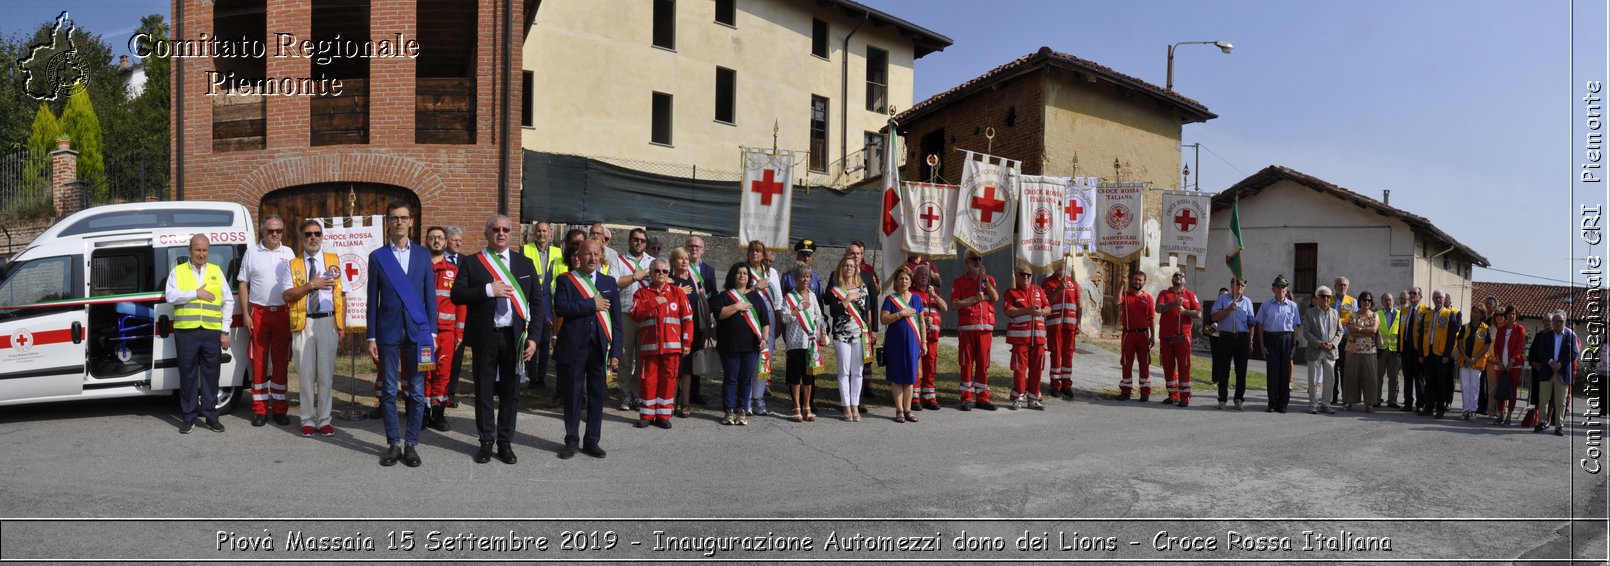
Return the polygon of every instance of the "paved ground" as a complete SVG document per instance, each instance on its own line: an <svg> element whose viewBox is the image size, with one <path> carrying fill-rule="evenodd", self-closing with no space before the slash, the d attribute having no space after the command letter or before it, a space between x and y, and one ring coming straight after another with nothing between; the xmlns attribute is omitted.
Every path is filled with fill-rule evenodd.
<svg viewBox="0 0 1610 566"><path fill-rule="evenodd" d="M346 423L334 439L305 439L286 427L251 428L244 410L225 418L229 432L178 435L171 400L159 399L6 408L0 415L0 516L34 518L192 518L187 521L4 521L0 528L0 558L250 558L425 559L810 558L887 560L892 558L1143 559L1442 559L1463 562L1605 557L1606 483L1576 467L1588 449L1584 434L1561 438L1487 424L1415 417L1403 413L1263 414L1261 391L1250 392L1247 412L1217 411L1206 401L1184 408L1093 399L1117 383L1117 355L1096 349L1076 357L1078 385L1091 393L1072 402L1052 401L1047 411L921 412L919 424L894 424L881 407L865 422L792 423L780 418L755 418L749 427L722 427L708 411L676 422L675 430L632 429L627 413L608 408L603 436L608 458L554 459L563 427L557 412L529 409L519 417L518 465L474 464L469 407L452 411L453 433L424 432L421 468L376 466L384 441L378 421ZM508 550L457 550L432 533L545 537ZM852 536L937 536L938 552L851 550L869 542ZM332 537L331 545L372 541L377 550L315 552L287 549L288 533ZM699 537L764 536L810 537L810 551L745 551L744 540ZM1344 538L1376 550L1303 550L1305 531ZM579 530L595 548L579 551L559 548ZM274 550L233 550L266 533ZM1171 537L1208 537L1157 549ZM714 552L652 550L656 547L714 548ZM1210 543L1213 551L1184 551L1181 545ZM1276 550L1247 550L1265 536ZM928 545L919 538L869 543ZM1048 550L1017 550L1019 540Z"/></svg>

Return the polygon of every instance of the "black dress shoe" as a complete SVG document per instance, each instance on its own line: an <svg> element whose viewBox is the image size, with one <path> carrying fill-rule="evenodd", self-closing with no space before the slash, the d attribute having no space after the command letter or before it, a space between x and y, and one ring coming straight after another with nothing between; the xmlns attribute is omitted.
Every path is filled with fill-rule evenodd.
<svg viewBox="0 0 1610 566"><path fill-rule="evenodd" d="M655 420L654 425L660 428L668 430L672 428L672 423L668 420Z"/></svg>
<svg viewBox="0 0 1610 566"><path fill-rule="evenodd" d="M1167 405L1173 405L1176 403L1175 399L1171 398L1170 398L1163 400L1162 404Z"/></svg>
<svg viewBox="0 0 1610 566"><path fill-rule="evenodd" d="M1266 407L1266 413L1273 413L1275 412L1275 408L1271 407L1267 408Z"/></svg>
<svg viewBox="0 0 1610 566"><path fill-rule="evenodd" d="M977 404L977 408L981 410L990 411L996 411L998 408L989 401L979 401Z"/></svg>
<svg viewBox="0 0 1610 566"><path fill-rule="evenodd" d="M475 463L482 464L490 462L493 452L493 443L481 443L479 448L473 459Z"/></svg>
<svg viewBox="0 0 1610 566"><path fill-rule="evenodd" d="M290 424L290 421L287 414L283 413L278 413L273 415L273 419L276 424L280 426L286 426Z"/></svg>
<svg viewBox="0 0 1610 566"><path fill-rule="evenodd" d="M417 467L422 464L422 460L417 453L414 445L410 444L405 447L402 459L403 463L409 467Z"/></svg>
<svg viewBox="0 0 1610 566"><path fill-rule="evenodd" d="M962 401L957 408L961 411L972 411L972 402L968 401Z"/></svg>
<svg viewBox="0 0 1610 566"><path fill-rule="evenodd" d="M1284 414L1288 411L1287 410L1283 408L1279 408L1274 410L1276 411L1275 412L1280 414Z"/></svg>
<svg viewBox="0 0 1610 566"><path fill-rule="evenodd" d="M394 466L403 456L402 448L396 444L392 444L380 458L380 465L386 467Z"/></svg>
<svg viewBox="0 0 1610 566"><path fill-rule="evenodd" d="M221 433L225 431L225 427L220 422L216 421L207 421L205 424L206 428L212 431L217 433Z"/></svg>
<svg viewBox="0 0 1610 566"><path fill-rule="evenodd" d="M179 428L179 434L190 434L194 427L194 422L182 422Z"/></svg>
<svg viewBox="0 0 1610 566"><path fill-rule="evenodd" d="M635 428L647 428L652 422L648 419L639 418L634 425Z"/></svg>
<svg viewBox="0 0 1610 566"><path fill-rule="evenodd" d="M923 404L924 409L931 411L936 411L940 409L940 405L935 401L933 402L928 402Z"/></svg>
<svg viewBox="0 0 1610 566"><path fill-rule="evenodd" d="M574 457L577 451L577 447L572 445L564 445L558 453L558 457L561 459L570 459Z"/></svg>
<svg viewBox="0 0 1610 566"><path fill-rule="evenodd" d="M445 407L439 406L432 409L428 416L431 421L430 428L439 432L450 432L450 426L445 416Z"/></svg>
<svg viewBox="0 0 1610 566"><path fill-rule="evenodd" d="M254 414L251 421L251 426L256 427L260 427L265 426L267 420L267 416L263 414Z"/></svg>
<svg viewBox="0 0 1610 566"><path fill-rule="evenodd" d="M1142 395L1138 398L1138 402L1143 403L1145 403L1149 401L1149 395Z"/></svg>
<svg viewBox="0 0 1610 566"><path fill-rule="evenodd" d="M512 448L508 443L498 443L496 455L498 459L506 464L512 465L517 463L517 456L513 453Z"/></svg>
<svg viewBox="0 0 1610 566"><path fill-rule="evenodd" d="M606 452L599 446L595 444L586 446L581 449L581 452L590 456L601 459L606 457Z"/></svg>

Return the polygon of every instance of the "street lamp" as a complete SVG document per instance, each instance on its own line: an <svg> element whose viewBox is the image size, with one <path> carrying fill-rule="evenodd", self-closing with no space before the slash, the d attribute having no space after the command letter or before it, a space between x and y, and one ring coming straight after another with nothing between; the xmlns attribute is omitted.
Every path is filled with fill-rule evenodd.
<svg viewBox="0 0 1610 566"><path fill-rule="evenodd" d="M1232 52L1233 46L1230 42L1219 40L1221 41L1192 41L1175 43L1169 46L1167 52L1167 75L1166 90L1172 90L1173 65L1175 49L1180 45L1197 44L1214 45L1221 49L1222 53L1229 54Z"/></svg>

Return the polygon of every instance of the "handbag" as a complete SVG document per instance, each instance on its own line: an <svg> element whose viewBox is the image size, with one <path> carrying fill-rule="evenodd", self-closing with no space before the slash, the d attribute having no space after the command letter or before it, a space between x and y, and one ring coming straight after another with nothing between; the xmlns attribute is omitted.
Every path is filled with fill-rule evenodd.
<svg viewBox="0 0 1610 566"><path fill-rule="evenodd" d="M1539 421L1538 408L1534 406L1528 408L1523 418L1522 425L1525 427L1536 427Z"/></svg>
<svg viewBox="0 0 1610 566"><path fill-rule="evenodd" d="M878 367L887 367L887 362L885 354L885 347L881 346L875 347L875 362Z"/></svg>
<svg viewBox="0 0 1610 566"><path fill-rule="evenodd" d="M701 377L709 377L722 375L723 369L719 357L713 346L709 346L696 352L693 355L691 366L691 370L693 374Z"/></svg>

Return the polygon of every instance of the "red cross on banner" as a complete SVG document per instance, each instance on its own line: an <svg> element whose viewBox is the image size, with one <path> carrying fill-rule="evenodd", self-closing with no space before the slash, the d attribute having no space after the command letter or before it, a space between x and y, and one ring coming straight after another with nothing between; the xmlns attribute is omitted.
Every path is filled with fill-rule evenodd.
<svg viewBox="0 0 1610 566"><path fill-rule="evenodd" d="M1050 213L1044 209L1038 209L1035 211L1034 222L1034 232L1044 232L1048 227L1051 222Z"/></svg>
<svg viewBox="0 0 1610 566"><path fill-rule="evenodd" d="M1183 209L1172 219L1181 232L1189 232L1197 224L1197 220L1192 210L1188 209Z"/></svg>
<svg viewBox="0 0 1610 566"><path fill-rule="evenodd" d="M987 224L992 224L994 215L1003 213L1005 208L1005 201L996 197L996 187L992 185L986 185L983 189L983 196L974 196L971 200L971 208L978 210L982 221Z"/></svg>
<svg viewBox="0 0 1610 566"><path fill-rule="evenodd" d="M765 169L761 180L751 182L751 191L760 194L761 198L761 204L765 206L771 206L773 197L780 195L783 190L783 184L774 180L775 170L771 169Z"/></svg>
<svg viewBox="0 0 1610 566"><path fill-rule="evenodd" d="M355 282L360 272L355 262L349 261L345 263L345 274L348 283Z"/></svg>
<svg viewBox="0 0 1610 566"><path fill-rule="evenodd" d="M930 203L924 205L922 214L918 217L922 220L923 229L931 231L937 227L937 222L942 218L938 212L937 207Z"/></svg>
<svg viewBox="0 0 1610 566"><path fill-rule="evenodd" d="M1084 212L1084 207L1075 199L1070 199L1064 210L1069 219L1074 222L1079 222L1081 219Z"/></svg>

